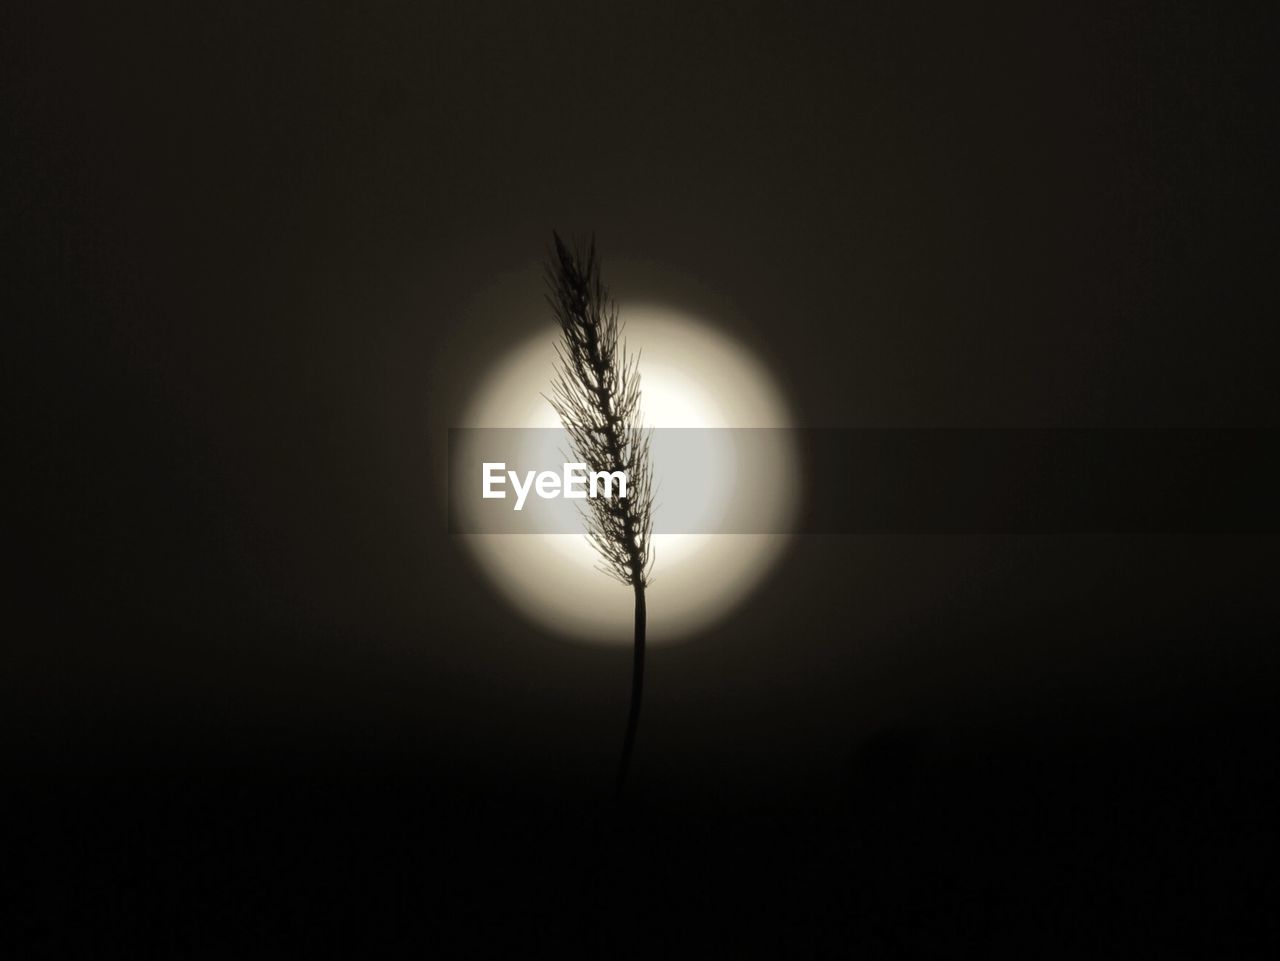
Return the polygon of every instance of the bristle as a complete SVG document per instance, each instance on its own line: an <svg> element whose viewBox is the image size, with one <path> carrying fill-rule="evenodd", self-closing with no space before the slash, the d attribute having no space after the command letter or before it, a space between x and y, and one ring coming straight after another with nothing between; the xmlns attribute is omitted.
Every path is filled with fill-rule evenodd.
<svg viewBox="0 0 1280 961"><path fill-rule="evenodd" d="M569 437L574 456L592 471L625 471L629 481L628 498L590 498L583 510L589 540L603 559L605 570L624 584L645 586L652 563L652 505L648 434L641 429L639 359L629 354L619 335L618 311L601 279L594 240L571 248L554 233L554 255L546 268L547 298L563 333L556 347L558 367L549 397Z"/></svg>

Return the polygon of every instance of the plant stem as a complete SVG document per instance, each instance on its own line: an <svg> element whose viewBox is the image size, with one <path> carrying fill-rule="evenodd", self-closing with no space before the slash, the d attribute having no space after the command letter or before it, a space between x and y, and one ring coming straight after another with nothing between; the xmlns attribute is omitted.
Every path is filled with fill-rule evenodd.
<svg viewBox="0 0 1280 961"><path fill-rule="evenodd" d="M645 589L643 583L634 582L635 604L634 637L631 698L628 723L617 777L616 794L619 798L622 796L628 773L640 716L643 682L646 623Z"/></svg>

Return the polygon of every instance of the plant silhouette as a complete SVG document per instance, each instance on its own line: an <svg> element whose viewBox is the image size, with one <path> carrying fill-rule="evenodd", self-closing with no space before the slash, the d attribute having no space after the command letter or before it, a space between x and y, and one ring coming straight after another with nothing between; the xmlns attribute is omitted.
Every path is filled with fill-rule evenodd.
<svg viewBox="0 0 1280 961"><path fill-rule="evenodd" d="M630 709L616 785L619 797L625 786L638 727L643 685L646 621L645 591L652 563L652 476L649 434L641 428L639 356L628 353L615 306L601 280L594 239L571 249L553 232L554 248L546 268L547 298L563 334L557 344L558 363L549 398L567 432L574 456L592 472L624 472L628 480L627 495L587 498L583 511L588 538L602 560L598 568L633 589L634 597L634 639Z"/></svg>

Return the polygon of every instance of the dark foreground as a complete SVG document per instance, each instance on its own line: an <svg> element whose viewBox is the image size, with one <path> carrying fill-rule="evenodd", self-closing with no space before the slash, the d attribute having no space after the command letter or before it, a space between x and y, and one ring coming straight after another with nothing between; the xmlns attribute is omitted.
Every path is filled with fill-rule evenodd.
<svg viewBox="0 0 1280 961"><path fill-rule="evenodd" d="M16 886L4 937L19 946L9 957L357 957L427 951L443 957L664 957L823 956L910 957L1263 957L1277 944L1276 788L1266 719L1253 718L1113 739L1003 746L982 751L938 750L926 731L889 730L859 746L838 782L759 798L707 801L654 796L641 776L631 801L620 807L569 800L554 788L446 787L424 770L291 770L287 763L201 770L32 775L14 788L18 813L6 823L6 875Z"/></svg>

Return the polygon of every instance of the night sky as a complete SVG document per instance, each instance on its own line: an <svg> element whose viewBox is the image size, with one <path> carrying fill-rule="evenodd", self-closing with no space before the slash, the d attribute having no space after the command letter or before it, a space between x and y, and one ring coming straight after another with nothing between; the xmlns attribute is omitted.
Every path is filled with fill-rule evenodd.
<svg viewBox="0 0 1280 961"><path fill-rule="evenodd" d="M739 956L748 944L794 955L1138 956L1187 945L1203 957L1258 956L1275 938L1277 632L1277 546L1273 534L804 534L746 603L702 636L652 653L630 795L620 807L609 796L625 719L629 652L568 643L508 608L445 524L445 442L490 363L551 321L537 297L550 231L595 235L616 297L667 302L707 318L766 360L802 427L1274 428L1280 424L1275 292L1274 118L1259 90L1274 46L1252 13L1229 4L834 5L389 3L6 10L0 40L4 141L0 150L10 551L0 742L21 815L5 827L18 957L63 956L84 938L105 956L220 957L430 948L489 957L496 939L575 956Z"/></svg>

